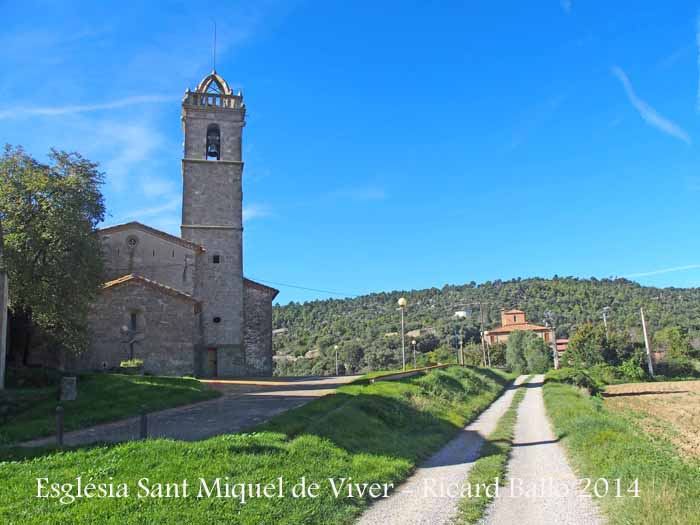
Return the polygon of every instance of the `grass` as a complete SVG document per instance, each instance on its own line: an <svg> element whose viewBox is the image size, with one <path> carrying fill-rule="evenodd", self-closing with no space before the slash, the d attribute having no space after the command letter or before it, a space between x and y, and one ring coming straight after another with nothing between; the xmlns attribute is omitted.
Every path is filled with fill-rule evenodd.
<svg viewBox="0 0 700 525"><path fill-rule="evenodd" d="M436 451L493 401L513 377L503 373L480 369L450 367L400 381L345 385L336 392L281 415L251 432L221 436L198 442L177 442L169 440L152 440L63 451L32 451L25 459L15 450L0 467L0 522L29 524L38 523L275 523L279 524L350 523L368 504L368 497L334 497L328 479L352 478L352 482L398 483L410 475L417 463ZM62 504L55 498L36 498L37 477L48 477L52 482L73 483L78 475L100 482L126 483L130 493L128 498L79 499L69 504ZM252 497L243 504L239 498L196 498L200 479L227 478L233 483L267 483L283 477L283 498ZM180 482L185 478L193 488L190 497L177 499L138 498L138 479L148 477L151 482ZM293 498L290 491L303 478L320 486L318 497Z"/></svg>
<svg viewBox="0 0 700 525"><path fill-rule="evenodd" d="M86 374L78 376L78 395L76 400L61 403L64 408L64 430L69 431L137 415L142 407L149 412L216 397L220 394L192 378L159 377L112 374ZM10 407L10 413L0 428L0 443L7 444L52 435L55 431L55 410L58 403L55 387L9 389L0 393L0 404Z"/></svg>
<svg viewBox="0 0 700 525"><path fill-rule="evenodd" d="M505 475L512 448L518 408L526 392L525 384L529 381L529 377L517 390L508 409L500 419L494 431L489 435L480 452L480 458L475 462L468 475L467 484L471 487L482 487L478 492L474 490L460 502L459 513L455 523L474 524L480 521L493 498L483 488L492 484L497 478L501 486L505 486Z"/></svg>
<svg viewBox="0 0 700 525"><path fill-rule="evenodd" d="M546 382L544 388L545 404L556 434L563 444L579 476L596 480L603 477L612 484L615 479L622 479L622 498L611 494L598 500L612 524L638 524L661 523L669 525L699 523L700 509L700 463L682 459L668 442L650 439L636 423L621 416L607 411L599 398L590 396L582 390L570 385ZM639 480L639 498L626 491L635 479Z"/></svg>

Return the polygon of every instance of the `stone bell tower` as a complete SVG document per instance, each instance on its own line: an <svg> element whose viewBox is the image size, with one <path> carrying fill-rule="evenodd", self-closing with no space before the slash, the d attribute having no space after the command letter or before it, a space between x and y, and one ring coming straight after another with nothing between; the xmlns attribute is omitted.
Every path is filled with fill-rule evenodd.
<svg viewBox="0 0 700 525"><path fill-rule="evenodd" d="M245 124L245 107L241 93L234 94L224 79L214 71L201 81L194 91L187 90L182 103L182 120L184 135L184 157L182 161L183 197L181 233L182 238L202 246L205 250L197 264L194 296L201 300L202 346L200 356L213 366L219 376L239 375L245 366L243 342L244 298L242 256L242 129Z"/></svg>

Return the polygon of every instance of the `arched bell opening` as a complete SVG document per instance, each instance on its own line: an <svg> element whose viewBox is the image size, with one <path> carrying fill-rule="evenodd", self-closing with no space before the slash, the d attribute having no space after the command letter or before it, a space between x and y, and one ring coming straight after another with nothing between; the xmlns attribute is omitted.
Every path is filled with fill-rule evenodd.
<svg viewBox="0 0 700 525"><path fill-rule="evenodd" d="M220 160L221 143L220 138L220 130L218 124L211 124L207 127L206 142L206 153L205 158L208 160Z"/></svg>

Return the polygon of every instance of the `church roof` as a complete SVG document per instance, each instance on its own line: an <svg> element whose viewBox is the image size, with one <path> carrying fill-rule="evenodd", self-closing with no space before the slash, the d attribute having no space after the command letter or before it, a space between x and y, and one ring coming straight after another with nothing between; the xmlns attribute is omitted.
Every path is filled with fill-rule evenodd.
<svg viewBox="0 0 700 525"><path fill-rule="evenodd" d="M102 234L107 234L132 229L137 229L161 238L165 240L193 250L198 251L206 251L202 246L173 235L167 233L148 226L136 221L130 222L99 229L98 231Z"/></svg>
<svg viewBox="0 0 700 525"><path fill-rule="evenodd" d="M136 274L129 274L103 284L101 288L106 289L114 288L127 283L131 283L140 284L149 287L166 294L196 303L200 303L194 297L189 294L183 292L155 281Z"/></svg>
<svg viewBox="0 0 700 525"><path fill-rule="evenodd" d="M512 310L505 311L502 313L509 314L524 314L525 312L521 310L517 309L510 309Z"/></svg>
<svg viewBox="0 0 700 525"><path fill-rule="evenodd" d="M262 291L267 292L271 294L271 300L275 298L279 294L279 290L256 282L246 278L243 278L244 286L258 289Z"/></svg>

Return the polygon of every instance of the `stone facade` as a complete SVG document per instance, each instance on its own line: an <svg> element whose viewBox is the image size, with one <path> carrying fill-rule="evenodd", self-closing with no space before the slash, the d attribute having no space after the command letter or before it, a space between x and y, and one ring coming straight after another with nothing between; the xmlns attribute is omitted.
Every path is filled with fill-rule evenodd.
<svg viewBox="0 0 700 525"><path fill-rule="evenodd" d="M118 368L121 362L130 358L130 348L133 344L133 358L144 360L144 372L162 375L192 375L194 371L195 349L201 338L200 321L200 303L191 296L138 276L127 276L105 286L97 301L93 304L89 316L91 347L88 353L80 357L73 367L103 370ZM132 334L122 328L129 327L133 321L135 325Z"/></svg>
<svg viewBox="0 0 700 525"><path fill-rule="evenodd" d="M203 79L194 91L187 90L181 106L184 135L184 157L182 161L183 196L181 238L133 222L99 230L109 280L90 313L91 345L89 351L72 362L74 368L114 368L132 352L134 358L144 360L144 371L156 374L216 376L222 377L272 375L272 302L278 291L244 278L242 248L242 129L245 124L245 107L241 94L234 95L224 80L214 72Z"/></svg>
<svg viewBox="0 0 700 525"><path fill-rule="evenodd" d="M255 375L272 375L272 331L267 329L272 326L272 296L269 288L261 286L257 283L246 279L244 282L245 296L244 346L246 350L246 363L250 369L256 371Z"/></svg>

